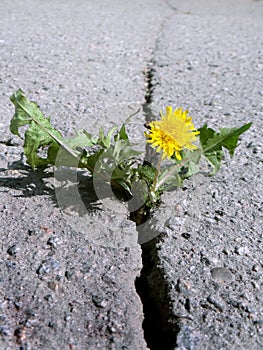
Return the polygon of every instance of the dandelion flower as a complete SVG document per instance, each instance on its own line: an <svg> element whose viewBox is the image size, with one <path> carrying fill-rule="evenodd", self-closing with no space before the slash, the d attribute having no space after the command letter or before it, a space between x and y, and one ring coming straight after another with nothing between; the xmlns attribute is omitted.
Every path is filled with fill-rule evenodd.
<svg viewBox="0 0 263 350"><path fill-rule="evenodd" d="M178 160L182 159L179 152L185 148L191 150L197 149L198 147L191 143L197 140L196 134L197 135L200 133L195 128L192 122L192 118L188 115L188 111L183 111L181 107L173 111L171 106L166 106L166 114L164 115L160 112L161 116L161 120L155 121L150 122L148 128L150 133L144 133L147 138L147 142L152 144L152 147L157 148L156 151L158 152L162 152L162 159L169 158L174 155Z"/></svg>

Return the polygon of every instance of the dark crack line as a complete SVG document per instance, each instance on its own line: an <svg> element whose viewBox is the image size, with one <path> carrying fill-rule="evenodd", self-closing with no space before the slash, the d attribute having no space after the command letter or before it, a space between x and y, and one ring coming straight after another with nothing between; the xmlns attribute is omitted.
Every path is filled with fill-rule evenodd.
<svg viewBox="0 0 263 350"><path fill-rule="evenodd" d="M142 253L143 267L140 276L136 279L135 284L136 290L141 299L143 305L144 317L143 325L144 335L148 347L152 350L171 350L175 348L177 343L177 335L180 330L180 319L173 314L170 308L169 291L169 285L165 278L163 271L159 268L160 264L158 256L158 246L161 242L163 236L159 235L158 237L142 245Z"/></svg>
<svg viewBox="0 0 263 350"><path fill-rule="evenodd" d="M144 318L143 325L144 335L148 348L152 350L173 350L176 346L177 340L177 336L180 330L180 318L174 315L171 309L169 294L169 286L168 282L165 278L164 272L160 268L160 263L158 255L158 246L162 240L162 236L160 233L157 237L141 245L142 253L142 269L139 277L136 278L135 283L136 290L140 298L143 305ZM155 43L155 47L149 60L144 72L146 89L145 94L145 101L142 107L144 113L146 124L157 117L153 115L151 106L153 101L155 88L158 83L158 79L156 75L156 62L155 55L158 50L165 24L168 18L166 17L163 22ZM143 212L140 207L136 213L131 213L130 219L136 222L138 235L140 235L140 224L150 219L150 209L145 207ZM144 163L156 164L157 158L156 152L147 144ZM172 11L177 10L166 0L166 4Z"/></svg>
<svg viewBox="0 0 263 350"><path fill-rule="evenodd" d="M144 73L145 82L146 86L145 98L145 102L143 105L143 107L151 104L152 103L152 99L155 86L155 85L153 82L154 75L155 69L154 70L155 62L153 58L147 63Z"/></svg>

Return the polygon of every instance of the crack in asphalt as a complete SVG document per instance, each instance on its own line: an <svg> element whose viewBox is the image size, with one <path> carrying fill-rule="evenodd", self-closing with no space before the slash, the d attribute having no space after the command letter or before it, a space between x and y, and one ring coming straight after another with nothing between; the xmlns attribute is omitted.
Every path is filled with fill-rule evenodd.
<svg viewBox="0 0 263 350"><path fill-rule="evenodd" d="M179 325L180 321L179 317L173 315L170 308L169 291L169 287L162 270L158 268L159 264L158 251L158 245L161 244L162 237L161 232L157 237L141 245L142 253L142 269L139 277L136 278L135 283L136 290L142 302L144 315L143 327L145 340L149 349L154 350L162 349L166 350L174 349L177 342L177 336L180 330ZM144 71L146 91L145 92L145 101L142 107L144 114L146 124L154 119L151 105L153 101L153 95L155 88L158 83L158 79L156 75L156 68L155 53L158 48L167 18L166 16L163 21L153 49L152 56L149 60ZM138 226L150 217L150 212L149 208L144 207L144 217L142 214L142 208L138 209L136 213L132 213L130 219L136 222ZM150 145L146 145L146 149L144 162L154 166L157 161L157 157L156 153ZM167 5L171 10L176 11L177 9L171 5L169 1L165 1ZM139 226L137 229L139 236L140 232Z"/></svg>

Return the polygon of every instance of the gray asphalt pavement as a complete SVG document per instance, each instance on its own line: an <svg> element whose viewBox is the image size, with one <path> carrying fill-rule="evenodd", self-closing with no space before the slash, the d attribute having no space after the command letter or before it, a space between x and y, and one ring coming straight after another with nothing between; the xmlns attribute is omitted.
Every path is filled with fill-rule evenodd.
<svg viewBox="0 0 263 350"><path fill-rule="evenodd" d="M262 285L262 178L263 50L263 2L250 0L195 1L159 0L133 1L35 0L13 1L1 0L0 7L0 230L2 239L0 253L0 350L117 349L242 350L263 348L262 329L263 322ZM45 114L51 116L52 123L66 136L71 136L73 128L82 126L94 134L100 126L107 128L124 120L139 107L144 106L134 119L130 130L136 140L142 137L144 121L150 116L158 115L159 110L169 104L189 110L197 127L207 123L212 127L239 126L252 120L253 126L242 138L234 159L226 157L224 166L215 177L209 178L202 173L187 181L182 189L164 195L162 204L142 229L154 231L155 239L140 245L136 242L141 228L131 221L126 207L113 199L102 198L98 201L89 183L84 180L79 190L76 183L80 180L73 171L56 172L54 181L52 169L32 171L25 165L21 140L11 135L8 129L14 110L9 98L19 88L23 89L27 97L37 102Z"/></svg>
<svg viewBox="0 0 263 350"><path fill-rule="evenodd" d="M181 190L167 195L161 208L156 213L152 224L157 232L164 233L154 241L143 245L144 268L140 283L143 297L146 289L145 305L148 315L145 319L145 328L150 337L152 349L171 348L186 349L253 349L258 350L263 348L262 319L263 312L262 277L262 152L263 106L263 1L173 1L174 13L167 21L157 40L153 67L154 73L151 109L155 114L167 104L188 109L198 128L205 123L214 128L240 126L252 120L253 125L250 131L243 135L233 160L225 158L223 167L215 177L209 178L203 174L193 177ZM155 288L157 284L162 286L161 291Z"/></svg>

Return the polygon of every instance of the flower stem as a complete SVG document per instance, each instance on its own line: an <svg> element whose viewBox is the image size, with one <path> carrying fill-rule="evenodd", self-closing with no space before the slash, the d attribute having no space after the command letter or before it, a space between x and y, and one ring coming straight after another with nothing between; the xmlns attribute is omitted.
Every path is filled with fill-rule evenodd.
<svg viewBox="0 0 263 350"><path fill-rule="evenodd" d="M156 187L158 178L160 171L161 166L162 158L163 153L161 152L159 157L158 160L157 166L156 168L156 172L153 182L152 188L152 192L155 192L156 191Z"/></svg>
<svg viewBox="0 0 263 350"><path fill-rule="evenodd" d="M195 158L196 157L201 156L202 152L203 154L202 150L199 149L199 153L198 156L196 152L194 155L194 153L188 157L182 160L171 169L159 182L155 184L154 190L158 190L167 180L170 176L171 176L179 169L185 164L189 162Z"/></svg>

